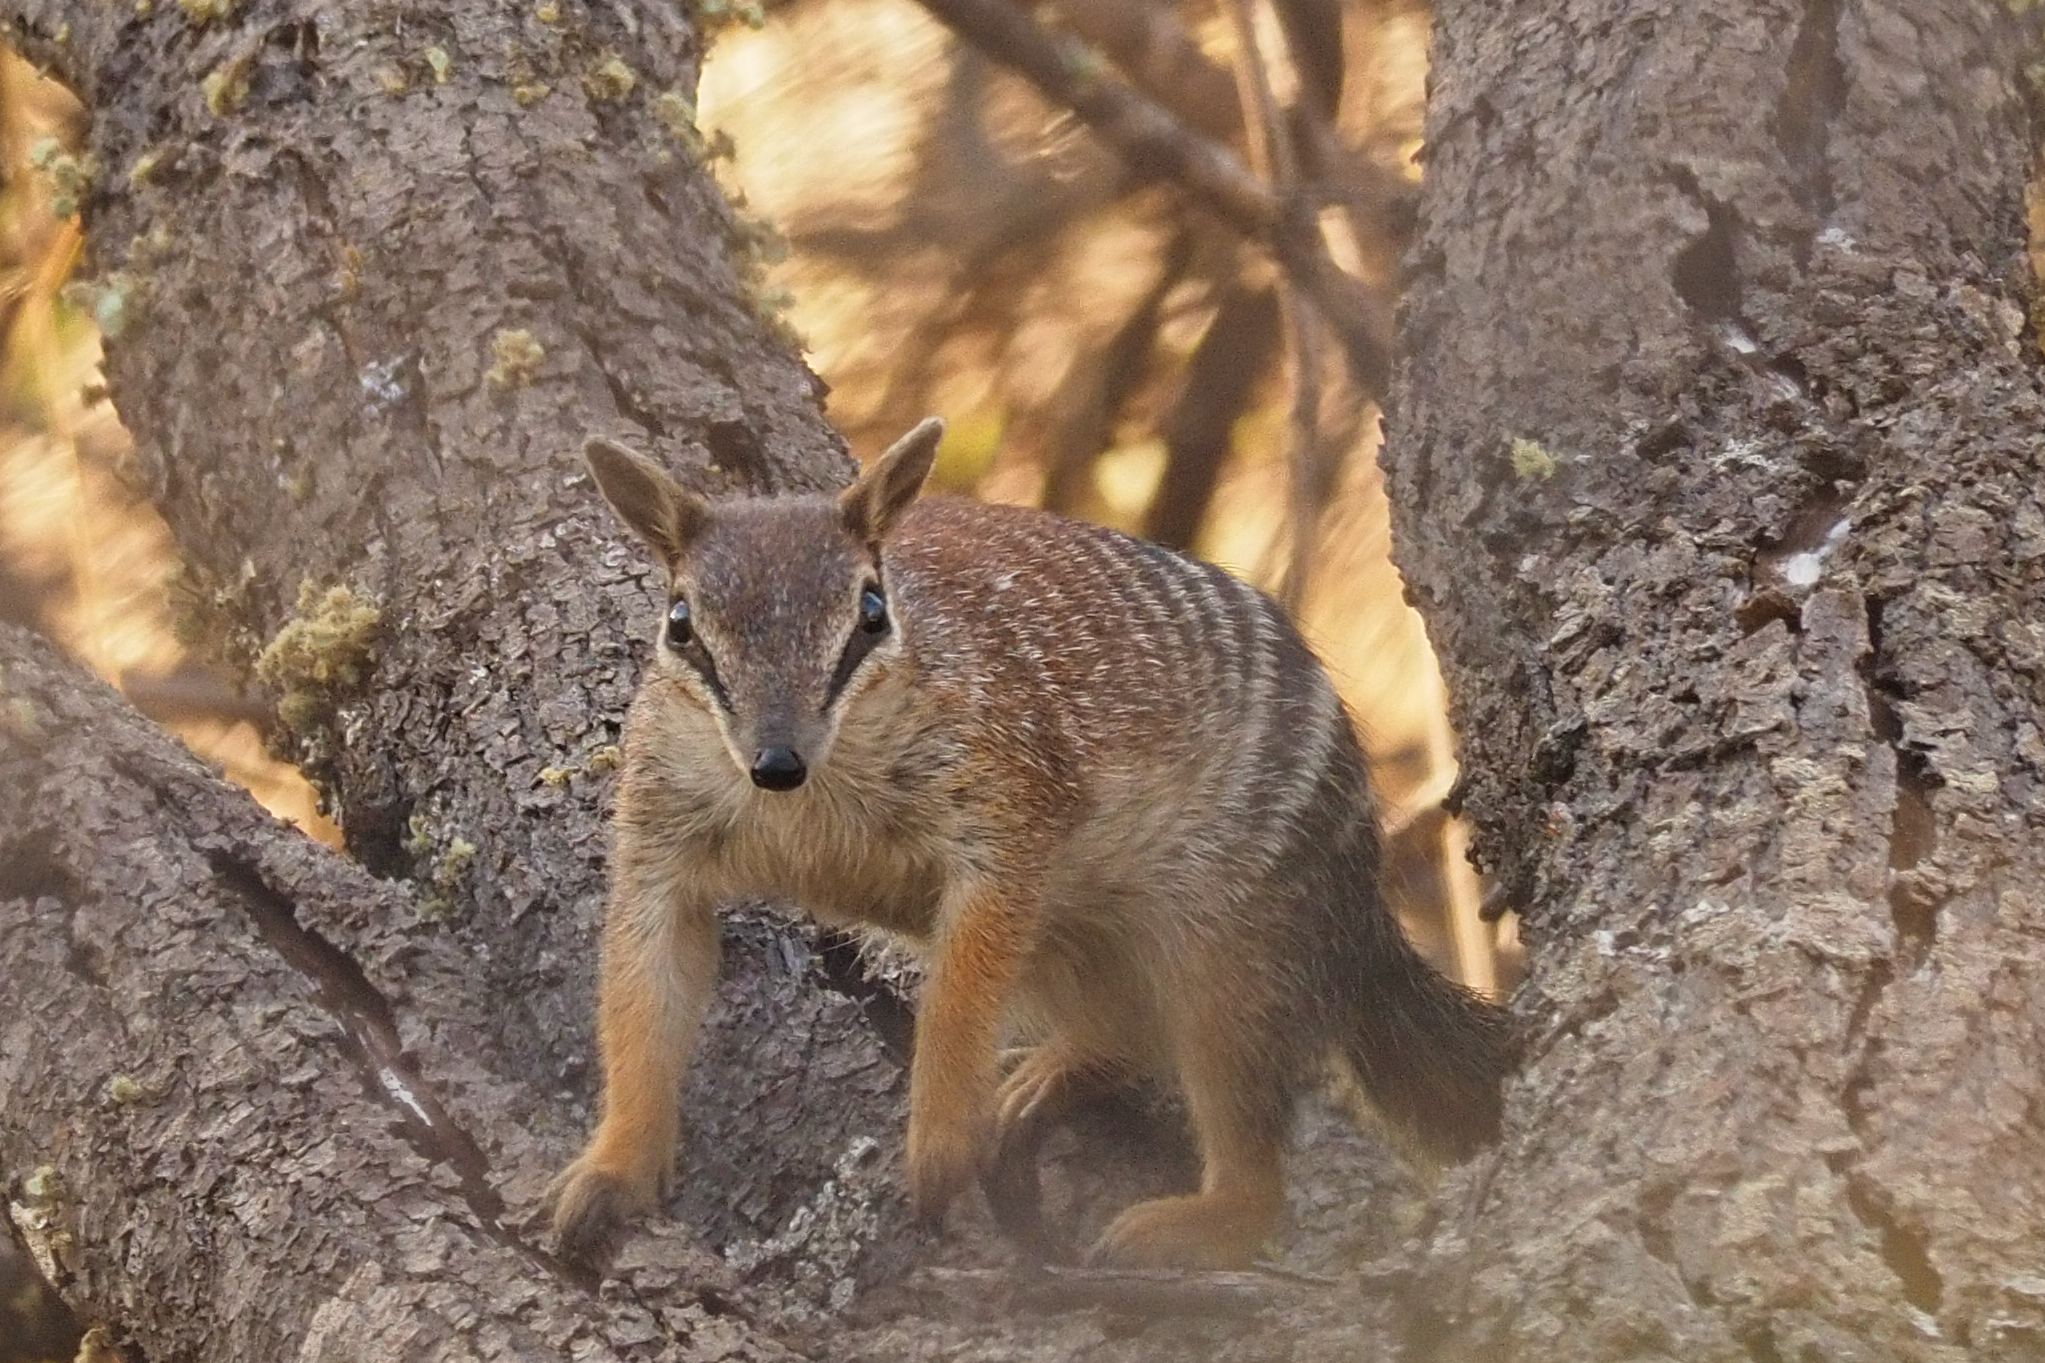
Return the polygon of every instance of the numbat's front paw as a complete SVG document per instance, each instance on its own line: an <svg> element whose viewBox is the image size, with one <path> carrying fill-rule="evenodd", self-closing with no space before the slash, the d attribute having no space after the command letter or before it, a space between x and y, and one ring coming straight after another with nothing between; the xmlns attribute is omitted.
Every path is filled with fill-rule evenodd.
<svg viewBox="0 0 2045 1363"><path fill-rule="evenodd" d="M546 1194L545 1204L563 1257L588 1263L608 1252L627 1223L651 1211L657 1203L658 1180L637 1179L596 1166L586 1156L575 1161L557 1177Z"/></svg>
<svg viewBox="0 0 2045 1363"><path fill-rule="evenodd" d="M916 1218L922 1224L933 1227L941 1225L948 1206L976 1176L984 1146L980 1127L970 1123L919 1123L912 1121L908 1137L907 1164L909 1191Z"/></svg>

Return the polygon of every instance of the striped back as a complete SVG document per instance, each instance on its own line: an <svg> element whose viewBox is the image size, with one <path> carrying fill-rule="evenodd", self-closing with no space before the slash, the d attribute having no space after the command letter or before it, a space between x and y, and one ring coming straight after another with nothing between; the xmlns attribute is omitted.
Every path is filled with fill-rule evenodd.
<svg viewBox="0 0 2045 1363"><path fill-rule="evenodd" d="M1252 873L1280 851L1333 764L1354 755L1354 733L1326 672L1272 599L1218 568L1108 530L1028 510L927 497L912 509L886 549L886 563L921 684L993 740L1025 754L1043 779L1098 819L1137 805L1161 834L1225 839L1186 851L1202 863L1224 862Z"/></svg>

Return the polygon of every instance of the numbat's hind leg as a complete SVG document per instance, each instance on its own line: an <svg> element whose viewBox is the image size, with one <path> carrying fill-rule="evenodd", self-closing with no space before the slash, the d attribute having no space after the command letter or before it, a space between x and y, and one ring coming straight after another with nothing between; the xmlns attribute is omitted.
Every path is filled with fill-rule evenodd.
<svg viewBox="0 0 2045 1363"><path fill-rule="evenodd" d="M1241 1018L1210 1016L1185 1018L1180 1036L1180 1076L1204 1167L1199 1193L1147 1201L1127 1209L1108 1228L1093 1251L1096 1258L1127 1265L1214 1268L1241 1266L1255 1257L1273 1233L1284 1204L1282 1152L1293 1099L1280 1072L1258 1048Z"/></svg>

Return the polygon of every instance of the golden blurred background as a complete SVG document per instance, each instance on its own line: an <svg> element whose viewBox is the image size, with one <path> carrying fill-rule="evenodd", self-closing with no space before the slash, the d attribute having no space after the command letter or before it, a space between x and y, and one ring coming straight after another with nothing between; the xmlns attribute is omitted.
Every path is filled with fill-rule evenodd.
<svg viewBox="0 0 2045 1363"><path fill-rule="evenodd" d="M936 478L951 491L1051 507L1190 549L1279 594L1331 667L1367 738L1392 839L1393 895L1422 949L1473 986L1496 994L1518 969L1510 922L1484 923L1460 825L1439 812L1456 771L1442 682L1419 618L1402 600L1376 461L1377 414L1264 253L1170 186L1132 173L1079 122L906 0L792 0L717 35L692 114L704 155L749 222L751 288L770 319L790 327L831 389L829 413L861 453L872 453L929 412L950 420ZM201 642L176 636L177 546L126 473L132 447L99 377L101 318L66 286L79 253L80 110L67 94L9 55L0 66L0 295L8 319L0 387L0 615L32 620L277 813L336 847L341 838L302 776L265 752L262 708L219 677ZM1288 18L1292 6L1069 0L1038 15L1103 50L1194 133L1228 142L1267 179L1285 172L1271 120L1305 108L1292 141L1315 154L1322 244L1341 270L1389 296L1401 243L1396 194L1416 183L1428 13L1415 0L1346 0L1296 6L1339 22L1338 89Z"/></svg>

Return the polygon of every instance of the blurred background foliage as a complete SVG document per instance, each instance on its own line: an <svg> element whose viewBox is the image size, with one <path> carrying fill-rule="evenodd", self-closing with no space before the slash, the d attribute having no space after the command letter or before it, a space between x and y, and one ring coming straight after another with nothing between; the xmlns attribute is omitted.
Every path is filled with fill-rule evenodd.
<svg viewBox="0 0 2045 1363"><path fill-rule="evenodd" d="M1379 370L1358 361L1357 327L1327 322L1352 301L1362 316L1389 319L1417 186L1428 11L1415 0L1061 0L1014 12L1082 85L1138 92L1187 146L1224 148L1284 212L1266 241L1162 159L1096 129L1012 70L1018 53L958 17L1006 9L1001 0L803 0L737 9L697 5L720 24L692 114L702 155L750 221L744 265L763 311L791 329L830 388L830 415L864 455L933 411L951 422L935 479L946 490L1081 516L1202 554L1278 594L1328 662L1371 748L1391 844L1390 881L1403 917L1428 954L1479 989L1509 987L1518 963L1509 923L1484 922L1460 824L1441 811L1456 774L1443 688L1420 618L1404 603L1376 461ZM100 335L121 325L66 285L85 248L76 209L95 170L81 154L82 113L67 94L9 55L0 73L0 301L7 329L0 369L0 615L38 625L280 814L338 846L310 786L263 748L271 703L179 631L177 546L125 472L131 444L99 380ZM1329 266L1317 282L1273 246L1281 234Z"/></svg>

